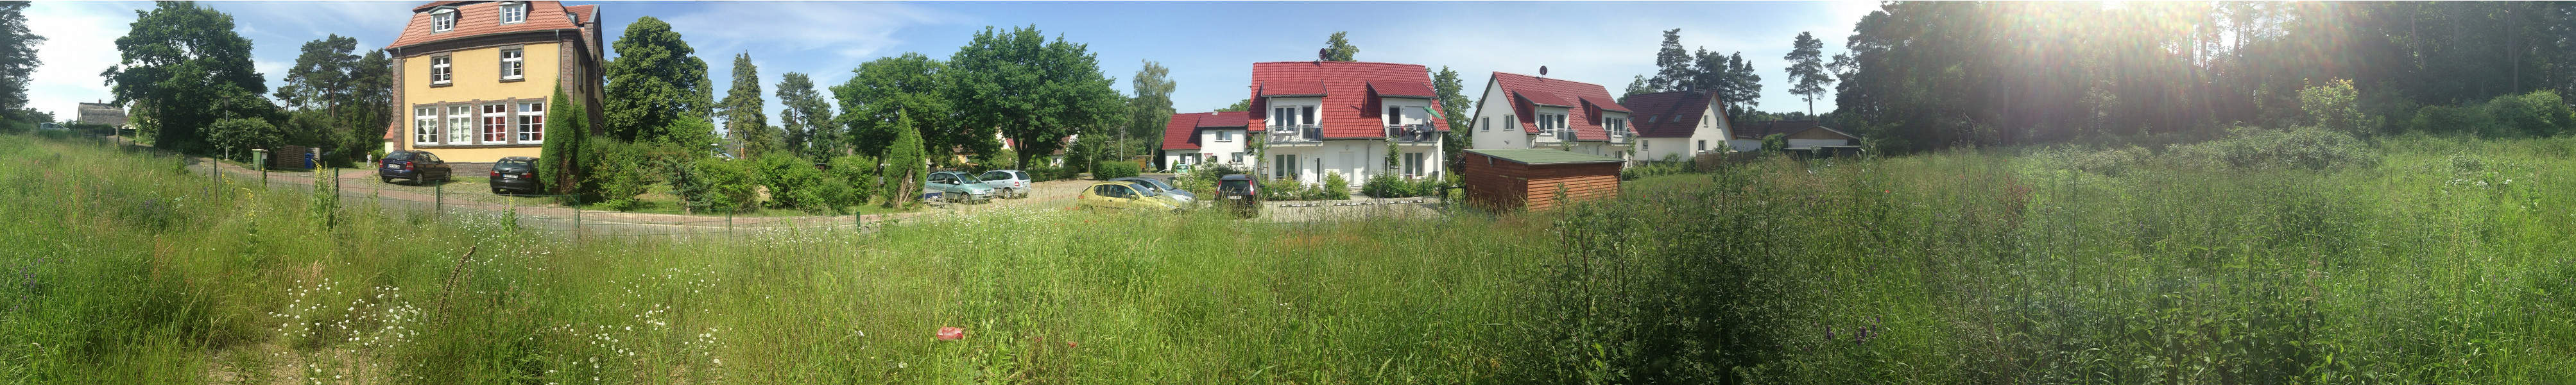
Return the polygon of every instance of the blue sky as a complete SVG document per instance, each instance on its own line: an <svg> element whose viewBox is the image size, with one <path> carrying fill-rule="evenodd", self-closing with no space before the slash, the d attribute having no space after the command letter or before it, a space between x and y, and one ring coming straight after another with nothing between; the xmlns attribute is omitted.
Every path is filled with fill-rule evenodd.
<svg viewBox="0 0 2576 385"><path fill-rule="evenodd" d="M1804 111L1806 102L1789 93L1783 57L1797 32L1812 32L1825 41L1827 56L1838 52L1856 20L1877 6L1870 2L826 2L571 2L567 4L601 4L611 43L638 17L652 16L672 23L708 63L718 97L729 87L732 55L748 51L758 67L768 110L776 114L775 86L784 72L805 72L825 87L846 81L859 63L912 51L944 59L984 26L1035 26L1049 35L1087 44L1121 93L1132 91L1128 81L1147 59L1169 68L1176 83L1175 108L1183 112L1214 110L1247 96L1251 62L1309 60L1330 33L1348 30L1359 60L1419 64L1457 69L1472 99L1494 71L1532 74L1542 65L1550 68L1550 77L1602 84L1617 94L1635 75L1653 72L1653 56L1663 29L1680 28L1684 47L1743 54L1757 68L1765 86L1757 108L1768 111ZM97 73L119 61L113 43L149 2L37 2L27 10L30 28L49 39L38 50L43 62L30 88L31 106L64 116L76 103L110 98ZM305 42L333 34L357 37L362 49L380 49L398 33L416 2L224 2L200 3L236 16L236 31L253 41L256 63L275 88ZM1815 103L1817 112L1833 109L1829 94Z"/></svg>

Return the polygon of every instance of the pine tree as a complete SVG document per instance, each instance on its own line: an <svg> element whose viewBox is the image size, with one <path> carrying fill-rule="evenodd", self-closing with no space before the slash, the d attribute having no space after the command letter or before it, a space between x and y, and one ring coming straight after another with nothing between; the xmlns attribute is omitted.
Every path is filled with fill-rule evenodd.
<svg viewBox="0 0 2576 385"><path fill-rule="evenodd" d="M769 152L777 151L781 145L780 135L767 123L756 66L746 52L735 57L732 69L733 79L727 96L720 106L727 134L739 147L738 155L743 159L756 159Z"/></svg>

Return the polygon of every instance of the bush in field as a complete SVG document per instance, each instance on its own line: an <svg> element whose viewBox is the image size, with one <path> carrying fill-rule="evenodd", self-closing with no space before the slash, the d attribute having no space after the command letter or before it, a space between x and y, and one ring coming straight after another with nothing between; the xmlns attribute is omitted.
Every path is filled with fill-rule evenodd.
<svg viewBox="0 0 2576 385"><path fill-rule="evenodd" d="M582 147L580 164L590 165L582 176L579 192L587 200L596 201L600 208L612 210L626 211L640 208L635 198L650 191L651 186L658 182L660 171L652 163L647 146L635 145L604 137L591 137Z"/></svg>
<svg viewBox="0 0 2576 385"><path fill-rule="evenodd" d="M886 207L902 207L920 199L925 179L928 173L928 156L923 139L915 128L913 120L907 115L898 115L894 130L896 134L895 142L887 147L885 165L880 172L883 177L882 188L878 190Z"/></svg>
<svg viewBox="0 0 2576 385"><path fill-rule="evenodd" d="M877 176L878 162L872 158L856 155L846 155L832 158L826 182L848 186L840 191L841 195L832 196L835 205L844 207L866 204L870 198L876 196L882 185Z"/></svg>
<svg viewBox="0 0 2576 385"><path fill-rule="evenodd" d="M263 119L253 118L228 118L215 121L207 130L207 142L219 151L227 152L236 159L248 159L252 148L265 148L282 142L284 135L282 130Z"/></svg>
<svg viewBox="0 0 2576 385"><path fill-rule="evenodd" d="M1117 160L1101 160L1093 168L1093 178L1100 180L1128 177L1133 177L1141 174L1141 167L1133 161Z"/></svg>
<svg viewBox="0 0 2576 385"><path fill-rule="evenodd" d="M1632 180L1649 177L1687 173L1693 167L1691 162L1681 161L1677 155L1668 155L1665 161L1627 167L1621 170L1621 180Z"/></svg>
<svg viewBox="0 0 2576 385"><path fill-rule="evenodd" d="M555 109L546 115L543 130L545 142L542 147L537 168L541 189L551 194L567 194L574 193L582 176L586 174L585 164L579 162L589 158L584 156L582 145L587 143L588 123L584 103L568 98L561 86L557 86L548 105Z"/></svg>
<svg viewBox="0 0 2576 385"><path fill-rule="evenodd" d="M686 174L690 176L686 183L674 180L674 191L692 212L740 213L757 208L756 178L749 162L729 160L713 157L699 157L688 163Z"/></svg>
<svg viewBox="0 0 2576 385"><path fill-rule="evenodd" d="M2174 146L2171 152L2180 158L2200 162L2205 165L2238 168L2290 168L2325 169L2352 166L2368 166L2376 163L2376 156L2366 144L2349 134L2311 127L2303 127L2289 130L2275 130L2240 128L2231 130L2231 137L2200 143Z"/></svg>
<svg viewBox="0 0 2576 385"><path fill-rule="evenodd" d="M2156 157L2153 152L2141 147L2124 147L2094 150L2073 147L2046 149L2033 156L2057 167L2061 168L2110 176L2119 176L2135 171Z"/></svg>
<svg viewBox="0 0 2576 385"><path fill-rule="evenodd" d="M1785 134L1778 134L1776 133L1765 136L1760 139L1760 150L1766 154L1777 154L1785 152L1789 146Z"/></svg>
<svg viewBox="0 0 2576 385"><path fill-rule="evenodd" d="M2306 124L2327 130L2357 136L2367 135L2373 132L2374 120L2362 112L2359 106L2357 93L2348 79L2334 79L2325 84L2310 86L2301 90L2299 97Z"/></svg>
<svg viewBox="0 0 2576 385"><path fill-rule="evenodd" d="M1069 179L1073 179L1067 176L1070 170L1052 165L1042 161L1038 161L1033 164L1023 168L1021 170L1029 173L1034 182L1040 182Z"/></svg>
<svg viewBox="0 0 2576 385"><path fill-rule="evenodd" d="M1363 195L1380 198L1390 198L1397 197L1408 187L1399 187L1408 183L1395 175L1382 173L1368 178L1363 182L1361 190Z"/></svg>
<svg viewBox="0 0 2576 385"><path fill-rule="evenodd" d="M1182 190L1204 195L1213 193L1217 183L1222 176L1232 174L1245 174L1246 172L1221 163L1203 164L1189 172L1176 175L1174 185Z"/></svg>
<svg viewBox="0 0 2576 385"><path fill-rule="evenodd" d="M837 212L839 196L847 194L847 183L826 183L827 177L824 172L815 168L810 161L790 153L773 151L764 155L750 165L757 183L768 188L768 201L764 203L767 208L796 209L811 213Z"/></svg>
<svg viewBox="0 0 2576 385"><path fill-rule="evenodd" d="M1317 199L1341 200L1350 199L1350 186L1348 180L1336 171L1328 171L1327 175L1323 184L1322 196Z"/></svg>
<svg viewBox="0 0 2576 385"><path fill-rule="evenodd" d="M2518 95L2499 96L2487 102L2485 106L2495 125L2488 137L2553 136L2570 131L2571 126L2576 126L2576 122L2571 122L2576 116L2571 116L2570 108L2562 98L2553 91L2544 90Z"/></svg>

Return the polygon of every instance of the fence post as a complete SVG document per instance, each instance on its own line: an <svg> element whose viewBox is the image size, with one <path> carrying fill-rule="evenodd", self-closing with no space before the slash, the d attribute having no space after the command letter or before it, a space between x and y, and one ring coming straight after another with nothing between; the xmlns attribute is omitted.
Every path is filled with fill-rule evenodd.
<svg viewBox="0 0 2576 385"><path fill-rule="evenodd" d="M444 182L438 185L434 185L435 204L434 209L434 215L443 215L443 188Z"/></svg>
<svg viewBox="0 0 2576 385"><path fill-rule="evenodd" d="M734 214L732 211L728 211L726 216L727 226L727 233L729 236L734 234Z"/></svg>
<svg viewBox="0 0 2576 385"><path fill-rule="evenodd" d="M579 243L583 239L582 222L580 200L580 196L576 194L571 197L572 203L571 207L575 213L575 225L574 232L576 236L576 242Z"/></svg>

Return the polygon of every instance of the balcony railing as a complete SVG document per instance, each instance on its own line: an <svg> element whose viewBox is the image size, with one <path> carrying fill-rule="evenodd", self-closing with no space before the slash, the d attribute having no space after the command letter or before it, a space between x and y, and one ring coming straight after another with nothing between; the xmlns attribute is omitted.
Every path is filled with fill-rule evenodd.
<svg viewBox="0 0 2576 385"><path fill-rule="evenodd" d="M1321 138L1320 128L1315 125L1278 125L1266 127L1267 133L1267 142L1275 144L1284 143L1308 143L1319 142Z"/></svg>
<svg viewBox="0 0 2576 385"><path fill-rule="evenodd" d="M1574 130L1561 128L1543 132L1542 136L1549 136L1554 138L1560 142L1573 142L1578 140Z"/></svg>
<svg viewBox="0 0 2576 385"><path fill-rule="evenodd" d="M1632 132L1624 131L1608 131L1608 142L1614 144L1624 144L1630 142L1634 135Z"/></svg>
<svg viewBox="0 0 2576 385"><path fill-rule="evenodd" d="M1428 125L1416 124L1412 125L1384 125L1387 136L1391 141L1413 143L1425 143L1438 141L1440 136L1434 128Z"/></svg>

